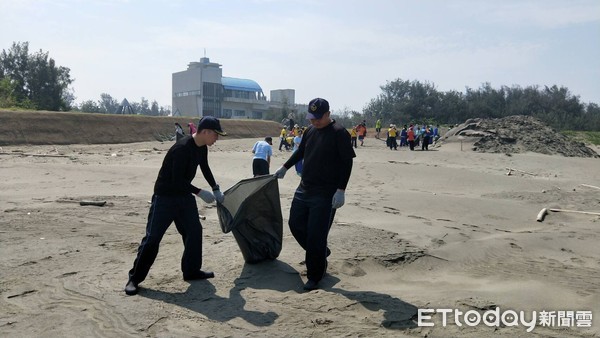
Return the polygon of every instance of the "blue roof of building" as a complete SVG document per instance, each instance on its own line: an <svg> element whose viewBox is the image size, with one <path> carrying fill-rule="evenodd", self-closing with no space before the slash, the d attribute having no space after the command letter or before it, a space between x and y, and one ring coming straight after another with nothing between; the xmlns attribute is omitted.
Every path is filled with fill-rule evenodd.
<svg viewBox="0 0 600 338"><path fill-rule="evenodd" d="M222 84L226 90L248 91L251 92L262 92L262 88L255 81L247 79L234 78L228 77L222 77Z"/></svg>

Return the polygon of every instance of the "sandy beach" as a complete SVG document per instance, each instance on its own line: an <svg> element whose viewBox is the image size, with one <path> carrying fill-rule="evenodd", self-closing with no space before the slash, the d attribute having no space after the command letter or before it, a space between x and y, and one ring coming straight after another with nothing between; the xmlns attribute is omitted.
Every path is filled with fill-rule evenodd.
<svg viewBox="0 0 600 338"><path fill-rule="evenodd" d="M0 158L0 335L6 337L235 337L244 336L267 337L387 337L479 337L492 336L589 337L600 336L600 216L560 212L550 213L542 223L535 220L542 207L600 212L600 190L580 185L600 186L600 159L534 154L494 154L471 152L468 144L448 143L428 151L388 150L382 141L369 138L357 152L344 206L338 212L329 237L329 270L320 290L306 293L301 290L305 277L304 253L291 235L287 223L292 196L300 178L291 172L279 184L284 220L284 247L278 260L251 265L245 263L233 235L221 233L215 206L198 201L204 232L203 268L216 272L213 280L184 282L179 267L183 245L174 225L166 233L157 259L137 296L126 296L123 289L139 243L144 234L150 197L159 166L171 143L158 141L107 145L4 145ZM210 149L209 162L223 190L251 176L252 146L258 139L221 139ZM553 326L536 325L530 333L526 325L470 325L450 314L444 327L441 314L430 313L429 326L419 326L418 309L456 309L464 312L523 311L530 320L533 312L553 311L557 316ZM291 153L275 151L271 171L276 170ZM80 200L107 201L103 207L79 205ZM200 174L194 182L198 187L208 186ZM514 171L507 176L507 166L536 175Z"/></svg>

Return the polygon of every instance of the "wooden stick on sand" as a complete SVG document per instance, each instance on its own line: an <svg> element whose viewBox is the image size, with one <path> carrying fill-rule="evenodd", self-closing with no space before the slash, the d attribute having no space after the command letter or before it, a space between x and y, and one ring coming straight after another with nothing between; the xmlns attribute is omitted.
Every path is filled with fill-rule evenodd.
<svg viewBox="0 0 600 338"><path fill-rule="evenodd" d="M83 200L79 202L80 206L97 206L101 207L105 205L106 205L107 202L105 201L95 201Z"/></svg>
<svg viewBox="0 0 600 338"><path fill-rule="evenodd" d="M514 171L530 175L535 176L537 176L537 174L532 173L520 170L513 168L506 167L507 171L508 170L507 174L509 177L512 173L512 171Z"/></svg>
<svg viewBox="0 0 600 338"><path fill-rule="evenodd" d="M48 154L39 154L19 153L12 153L0 152L0 155L22 156L27 157L27 156L36 157L51 157L68 158L72 156L68 155Z"/></svg>
<svg viewBox="0 0 600 338"><path fill-rule="evenodd" d="M576 210L560 209L556 209L550 208L549 211L556 212L565 212L576 213L592 215L600 216L600 212L581 211Z"/></svg>

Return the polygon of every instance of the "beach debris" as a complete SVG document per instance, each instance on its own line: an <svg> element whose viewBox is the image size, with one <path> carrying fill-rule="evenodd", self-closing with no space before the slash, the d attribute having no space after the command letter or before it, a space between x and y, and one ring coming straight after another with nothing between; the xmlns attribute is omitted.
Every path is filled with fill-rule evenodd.
<svg viewBox="0 0 600 338"><path fill-rule="evenodd" d="M108 202L104 201L97 201L83 200L78 203L82 206L98 206L103 207Z"/></svg>
<svg viewBox="0 0 600 338"><path fill-rule="evenodd" d="M512 172L515 171L521 173L530 175L535 176L537 176L537 174L528 172L513 168L507 167L506 168L508 171L506 175L508 176L512 175Z"/></svg>
<svg viewBox="0 0 600 338"><path fill-rule="evenodd" d="M542 222L549 211L554 212L559 212L576 213L590 215L600 216L600 212L583 211L575 210L564 209L550 208L543 208L538 214L536 219L538 222Z"/></svg>
<svg viewBox="0 0 600 338"><path fill-rule="evenodd" d="M33 290L28 290L21 292L22 293L7 296L8 299L23 296L32 293L36 292L39 290L31 289Z"/></svg>
<svg viewBox="0 0 600 338"><path fill-rule="evenodd" d="M50 154L34 154L19 152L8 153L6 152L0 152L0 155L11 155L15 156L34 157L47 157L64 158L68 158L72 157L70 155Z"/></svg>
<svg viewBox="0 0 600 338"><path fill-rule="evenodd" d="M568 157L588 157L599 158L598 153L581 142L575 141L548 126L540 120L531 116L516 115L497 119L470 119L450 130L440 139L440 143L462 141L461 136L468 142L473 144L472 149L477 152L510 154L532 152L550 155L558 154Z"/></svg>
<svg viewBox="0 0 600 338"><path fill-rule="evenodd" d="M548 214L548 210L547 208L543 208L538 214L536 219L538 222L542 222L547 214Z"/></svg>
<svg viewBox="0 0 600 338"><path fill-rule="evenodd" d="M600 187L586 184L580 184L580 186L591 188L600 190Z"/></svg>
<svg viewBox="0 0 600 338"><path fill-rule="evenodd" d="M576 213L592 215L600 216L600 212L582 211L576 210L560 209L550 208L549 211L556 212L561 212Z"/></svg>
<svg viewBox="0 0 600 338"><path fill-rule="evenodd" d="M317 325L327 325L333 323L333 321L329 319L323 318L318 318L314 320L311 320L311 323L316 326Z"/></svg>
<svg viewBox="0 0 600 338"><path fill-rule="evenodd" d="M75 198L69 197L63 197L65 198L60 198L56 200L56 202L61 203L78 203L82 206L105 206L108 202L104 200L80 200Z"/></svg>

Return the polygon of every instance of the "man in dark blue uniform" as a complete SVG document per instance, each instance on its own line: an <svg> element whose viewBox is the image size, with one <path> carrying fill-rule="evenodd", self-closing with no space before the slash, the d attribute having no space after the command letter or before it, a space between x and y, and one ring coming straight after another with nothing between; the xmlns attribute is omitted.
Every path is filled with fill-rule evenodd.
<svg viewBox="0 0 600 338"><path fill-rule="evenodd" d="M211 116L206 116L201 119L198 124L197 132L192 135L184 136L171 147L165 156L155 184L152 198L145 235L138 249L138 253L132 268L129 272L129 279L125 288L126 295L136 295L139 289L138 284L144 281L158 253L161 239L172 222L174 222L183 239L184 249L181 265L184 280L193 280L210 278L214 277L214 273L200 270L202 263L202 231L195 195L207 203L212 203L216 200L222 204L224 198L215 180L208 164L208 146L212 146L217 140L219 135L227 135L221 128L219 120ZM212 188L212 192L208 190L200 189L191 184L199 165L205 179Z"/></svg>
<svg viewBox="0 0 600 338"><path fill-rule="evenodd" d="M356 156L351 145L351 137L347 130L330 118L329 104L325 99L317 98L309 102L307 117L310 121L311 125L304 133L299 147L275 174L279 178L283 178L287 170L296 163L303 159L303 168L301 181L295 193L290 210L289 222L290 230L297 241L306 251L306 263L308 280L303 289L310 291L318 288L319 281L324 277L327 267L327 257L330 253L327 244L327 238L336 210L344 205L346 188L352 171L353 158Z"/></svg>

